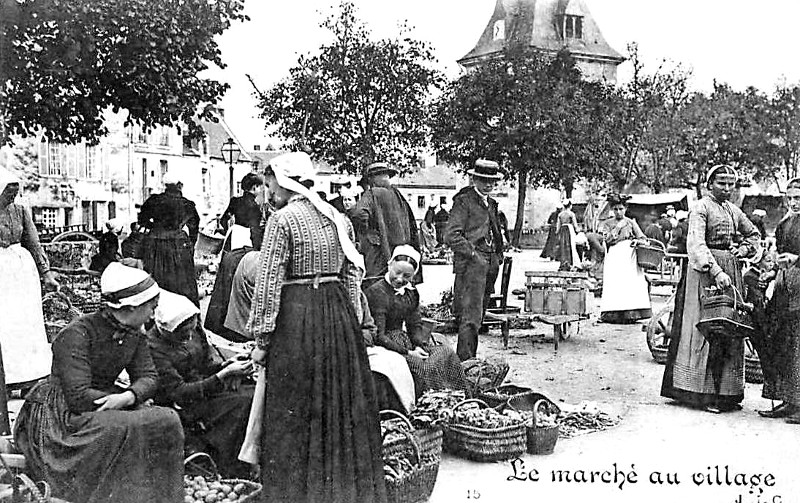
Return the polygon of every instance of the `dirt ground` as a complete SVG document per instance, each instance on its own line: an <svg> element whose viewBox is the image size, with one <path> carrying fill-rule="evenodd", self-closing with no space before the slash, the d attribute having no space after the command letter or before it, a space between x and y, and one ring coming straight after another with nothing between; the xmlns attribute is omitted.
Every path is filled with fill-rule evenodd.
<svg viewBox="0 0 800 503"><path fill-rule="evenodd" d="M621 424L611 429L568 439L560 439L552 456L526 455L516 462L476 463L444 455L431 502L494 501L610 501L619 502L658 501L770 503L800 501L800 426L760 418L754 410L768 407L770 402L760 398L761 385L748 384L743 412L716 415L679 406L658 395L664 367L654 362L647 348L642 324L616 325L598 323L599 299L595 299L592 317L582 323L554 351L552 328L541 323L528 330L512 330L508 349L504 349L498 329L480 338L479 356L497 355L507 359L511 368L506 381L533 388L559 403L595 402L601 409L621 416ZM452 272L449 266L428 266L425 270L426 283L419 286L423 302L437 302L443 289L452 285ZM526 251L514 254L511 289L524 286L524 271L553 269L555 264L538 259L538 252ZM670 289L653 290L654 312L665 301ZM679 484L666 484L666 474L677 474ZM595 471L595 482L583 480ZM716 466L723 471L717 484ZM510 304L522 304L510 295ZM529 476L540 480L517 480ZM454 345L455 335L446 336ZM727 466L730 485L725 480ZM658 483L659 472L665 483Z"/></svg>

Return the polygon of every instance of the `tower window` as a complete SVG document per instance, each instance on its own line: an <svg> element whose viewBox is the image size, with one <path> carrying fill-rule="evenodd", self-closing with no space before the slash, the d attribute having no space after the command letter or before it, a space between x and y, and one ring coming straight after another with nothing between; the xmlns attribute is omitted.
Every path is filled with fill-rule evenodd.
<svg viewBox="0 0 800 503"><path fill-rule="evenodd" d="M493 40L501 40L505 38L505 24L504 20L496 20L493 26Z"/></svg>
<svg viewBox="0 0 800 503"><path fill-rule="evenodd" d="M570 15L564 15L562 18L561 27L562 37L565 39L582 39L582 28L583 20L582 16Z"/></svg>

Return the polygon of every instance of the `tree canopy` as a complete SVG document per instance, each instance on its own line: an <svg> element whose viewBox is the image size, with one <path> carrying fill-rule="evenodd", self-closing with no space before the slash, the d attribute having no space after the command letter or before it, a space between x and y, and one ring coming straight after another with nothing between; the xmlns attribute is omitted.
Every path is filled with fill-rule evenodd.
<svg viewBox="0 0 800 503"><path fill-rule="evenodd" d="M0 0L0 124L0 146L12 135L29 136L42 131L51 140L74 143L82 140L95 141L107 132L101 117L106 109L128 110L127 124L136 123L147 129L157 125L187 124L191 135L203 134L194 121L200 105L216 102L228 88L225 84L198 75L210 65L224 66L215 38L234 22L248 19L243 13L243 0L209 1L205 0Z"/></svg>
<svg viewBox="0 0 800 503"><path fill-rule="evenodd" d="M340 4L338 12L322 22L321 27L329 31L334 41L320 47L316 54L301 56L286 78L275 85L261 97L262 118L277 128L277 133L292 148L304 148L336 167L353 173L374 160L383 160L402 168L412 165L429 145L427 124L430 92L442 84L442 76L436 68L430 44L411 38L409 28L403 25L397 37L374 40L369 29L358 17L354 5L346 1Z"/></svg>

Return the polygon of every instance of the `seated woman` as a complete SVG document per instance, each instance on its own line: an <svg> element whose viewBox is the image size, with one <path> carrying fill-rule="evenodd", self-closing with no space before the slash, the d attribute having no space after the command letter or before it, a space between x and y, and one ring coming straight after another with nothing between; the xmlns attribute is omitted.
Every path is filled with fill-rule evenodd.
<svg viewBox="0 0 800 503"><path fill-rule="evenodd" d="M252 364L249 359L233 359L220 363L213 358L213 350L199 324L199 309L187 298L164 290L156 313L156 323L148 333L148 343L158 372L159 384L155 400L158 405L170 406L177 405L187 434L187 444L190 436L197 435L196 440L203 444L199 447L213 457L223 476L236 478L248 476L250 467L236 459L244 438L254 390L253 386L238 386L238 380L252 372Z"/></svg>
<svg viewBox="0 0 800 503"><path fill-rule="evenodd" d="M603 232L608 251L605 258L603 276L605 280L601 303L601 321L608 323L631 323L641 319L649 318L652 314L647 280L636 259L636 250L631 245L635 239L645 239L645 235L634 220L625 216L628 197L616 194L608 196L608 202L614 215L603 223Z"/></svg>
<svg viewBox="0 0 800 503"><path fill-rule="evenodd" d="M377 328L375 344L396 352L405 357L414 380L417 397L429 389L467 390L468 384L459 359L451 347L440 345L432 345L428 337L423 336L421 317L419 311L419 293L410 283L419 266L420 253L411 246L404 245L396 247L388 264L388 270L383 280L376 282L365 291Z"/></svg>
<svg viewBox="0 0 800 503"><path fill-rule="evenodd" d="M142 326L152 318L159 300L160 288L146 272L111 262L101 276L101 290L106 305L101 311L78 318L62 330L52 343L53 363L51 376L34 387L27 396L15 424L15 439L34 475L49 482L56 496L75 503L90 502L148 503L154 501L179 503L184 500L183 477L183 430L177 413L171 409L151 405L157 386L157 375ZM115 387L115 381L122 370L126 370L132 384L126 389Z"/></svg>

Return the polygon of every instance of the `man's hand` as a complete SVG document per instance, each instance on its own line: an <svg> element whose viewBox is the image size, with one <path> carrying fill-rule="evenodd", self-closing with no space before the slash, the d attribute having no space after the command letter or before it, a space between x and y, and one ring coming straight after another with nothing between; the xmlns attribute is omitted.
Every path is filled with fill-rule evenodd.
<svg viewBox="0 0 800 503"><path fill-rule="evenodd" d="M111 410L120 410L129 407L135 403L136 397L132 391L127 391L117 394L110 394L100 398L96 399L93 403L100 406L96 411Z"/></svg>

